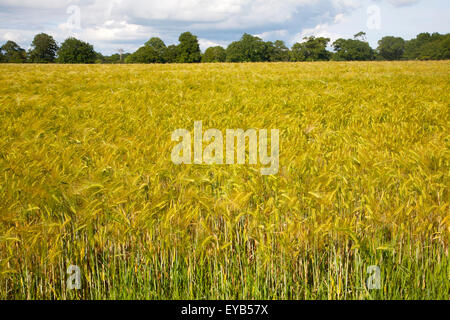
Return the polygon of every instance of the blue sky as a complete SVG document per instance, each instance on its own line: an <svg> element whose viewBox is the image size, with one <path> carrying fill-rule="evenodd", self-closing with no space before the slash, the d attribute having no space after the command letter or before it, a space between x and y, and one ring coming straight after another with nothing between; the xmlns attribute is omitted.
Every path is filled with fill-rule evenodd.
<svg viewBox="0 0 450 320"><path fill-rule="evenodd" d="M60 43L69 36L73 36L93 44L96 50L106 54L116 53L119 47L131 53L153 36L158 36L168 44L176 43L180 33L188 30L198 36L202 50L214 45L224 46L237 39L245 32L257 35L266 40L284 40L288 46L300 41L307 35L325 36L334 40L341 37L349 38L359 31L366 32L369 43L375 48L379 39L387 35L401 36L406 39L414 38L419 32L435 32L446 33L450 32L450 1L445 0L249 0L63 0L0 0L0 44L12 39L27 50L35 34L45 32L52 35Z"/></svg>

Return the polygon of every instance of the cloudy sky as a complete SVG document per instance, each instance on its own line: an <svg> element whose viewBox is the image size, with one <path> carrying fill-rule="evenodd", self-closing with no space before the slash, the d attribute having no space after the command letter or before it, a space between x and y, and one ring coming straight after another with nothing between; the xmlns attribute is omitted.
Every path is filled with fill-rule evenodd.
<svg viewBox="0 0 450 320"><path fill-rule="evenodd" d="M444 0L249 0L0 0L0 44L10 39L28 49L35 34L42 32L50 34L59 42L72 35L94 45L95 49L105 54L115 53L120 48L132 52L153 36L158 36L168 44L176 43L180 33L188 30L198 36L202 50L214 45L224 46L237 39L245 32L259 36L265 40L283 40L290 46L304 37L312 35L329 37L333 40L341 37L348 38L360 31L365 31L370 44L375 47L378 40L385 35L395 35L409 39L421 32L435 32L446 33L450 32L450 1Z"/></svg>

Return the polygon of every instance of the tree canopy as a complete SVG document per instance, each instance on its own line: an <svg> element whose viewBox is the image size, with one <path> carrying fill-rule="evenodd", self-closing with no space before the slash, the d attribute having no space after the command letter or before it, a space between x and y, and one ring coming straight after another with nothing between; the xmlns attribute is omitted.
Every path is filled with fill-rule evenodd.
<svg viewBox="0 0 450 320"><path fill-rule="evenodd" d="M179 39L179 43L177 51L177 62L182 63L195 63L201 61L201 53L197 37L193 35L189 32L185 32L180 35Z"/></svg>
<svg viewBox="0 0 450 320"><path fill-rule="evenodd" d="M197 36L189 32L182 33L179 37L179 43L166 46L163 40L157 37L152 37L142 46L133 53L126 53L121 49L109 56L104 56L100 53L95 52L92 45L72 37L65 40L59 49L52 36L44 33L37 34L34 38L28 53L13 41L7 41L0 49L0 62L9 62L22 63L26 62L39 63L49 63L53 62L68 63L185 63L212 62L265 62L308 61L322 61L333 60L337 61L404 60L439 60L450 59L450 34L428 33L422 33L410 40L405 40L400 37L386 36L379 40L376 50L372 49L366 39L366 33L361 31L355 34L352 39L338 39L332 43L330 51L330 38L312 36L304 38L302 42L295 43L290 50L282 40L265 41L256 36L246 33L238 40L230 43L226 48L215 46L209 48L202 54Z"/></svg>
<svg viewBox="0 0 450 320"><path fill-rule="evenodd" d="M309 37L304 37L305 42L299 43L293 45L291 53L292 61L326 61L330 59L331 53L326 49L328 44L331 40L329 38L319 37L317 38L313 36Z"/></svg>
<svg viewBox="0 0 450 320"><path fill-rule="evenodd" d="M379 40L378 43L377 53L385 60L398 60L402 59L404 53L405 47L405 40L399 37L387 36Z"/></svg>
<svg viewBox="0 0 450 320"><path fill-rule="evenodd" d="M211 47L206 50L202 57L202 62L208 63L225 62L226 60L226 51L223 47L219 46L214 46L216 47Z"/></svg>
<svg viewBox="0 0 450 320"><path fill-rule="evenodd" d="M167 49L165 43L159 38L153 37L135 52L127 57L125 61L127 63L162 63L166 62L166 51Z"/></svg>
<svg viewBox="0 0 450 320"><path fill-rule="evenodd" d="M117 53L109 56L101 56L101 61L102 63L117 64L126 61L127 57L130 56L130 53L122 53L122 61L121 58L121 54Z"/></svg>
<svg viewBox="0 0 450 320"><path fill-rule="evenodd" d="M94 63L97 58L96 52L94 51L93 46L88 43L82 41L72 37L70 37L64 41L58 51L58 55L57 62L62 63Z"/></svg>
<svg viewBox="0 0 450 320"><path fill-rule="evenodd" d="M404 58L410 60L439 60L450 59L450 34L442 35L438 33L420 33L416 38L406 42L405 49Z"/></svg>
<svg viewBox="0 0 450 320"><path fill-rule="evenodd" d="M127 57L125 61L127 63L159 63L161 62L161 58L158 53L157 50L150 46L146 45L141 47L137 50L137 51Z"/></svg>
<svg viewBox="0 0 450 320"><path fill-rule="evenodd" d="M29 56L30 62L41 63L50 63L55 61L57 52L58 50L58 46L56 42L53 37L44 33L42 33L35 36L33 41L31 45L31 48L28 54Z"/></svg>
<svg viewBox="0 0 450 320"><path fill-rule="evenodd" d="M166 61L165 57L167 48L163 40L159 38L155 37L152 37L150 40L145 43L145 47L146 46L150 47L155 50L158 56L158 63L162 63L166 62Z"/></svg>
<svg viewBox="0 0 450 320"><path fill-rule="evenodd" d="M276 42L267 42L266 45L267 53L268 57L268 61L277 62L285 62L290 60L290 56L288 47L285 45L284 41L278 40L274 41Z"/></svg>
<svg viewBox="0 0 450 320"><path fill-rule="evenodd" d="M178 46L174 45L169 45L167 48L167 50L165 52L164 58L167 63L175 63L177 62L178 52Z"/></svg>
<svg viewBox="0 0 450 320"><path fill-rule="evenodd" d="M375 53L368 43L364 41L352 39L341 39L336 40L332 45L335 51L333 59L339 61L367 61L375 59Z"/></svg>
<svg viewBox="0 0 450 320"><path fill-rule="evenodd" d="M226 51L227 55L226 61L231 62L256 62L267 61L268 55L267 45L263 40L258 37L248 34L244 34L240 40L234 42L229 45Z"/></svg>
<svg viewBox="0 0 450 320"><path fill-rule="evenodd" d="M26 51L22 48L16 43L12 41L7 41L0 49L1 54L2 52L2 58L3 62L12 63L22 63L26 62L27 58L26 55Z"/></svg>

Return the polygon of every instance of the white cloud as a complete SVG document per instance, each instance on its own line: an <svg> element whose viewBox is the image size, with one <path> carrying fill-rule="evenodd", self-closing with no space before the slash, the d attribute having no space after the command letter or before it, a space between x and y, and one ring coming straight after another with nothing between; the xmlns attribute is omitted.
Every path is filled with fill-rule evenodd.
<svg viewBox="0 0 450 320"><path fill-rule="evenodd" d="M262 39L267 41L273 39L278 39L285 38L288 34L288 30L284 29L280 29L282 30L277 30L269 31L254 35Z"/></svg>
<svg viewBox="0 0 450 320"><path fill-rule="evenodd" d="M199 38L201 39L198 39L201 51L204 52L207 48L211 47L220 46L226 48L229 43L230 42L219 41L215 41Z"/></svg>
<svg viewBox="0 0 450 320"><path fill-rule="evenodd" d="M421 0L388 0L391 4L398 7L407 6L409 6L417 3Z"/></svg>
<svg viewBox="0 0 450 320"><path fill-rule="evenodd" d="M0 28L8 29L8 24L2 25L1 21L15 21L17 29L37 30L41 31L47 30L60 41L69 36L76 36L86 41L93 41L96 48L102 49L121 41L125 43L134 42L136 47L152 36L159 35L168 43L176 43L179 33L189 30L200 37L202 49L206 46L208 41L222 45L238 39L244 32L257 34L264 38L278 37L288 37L294 28L298 30L302 25L309 24L310 16L317 16L325 12L335 11L354 6L354 0L186 0L169 0L159 1L137 0L132 1L120 0L39 0L0 0L0 24ZM80 9L80 28L73 28L73 13L67 10L71 5ZM20 42L31 41L33 37L25 39L21 37ZM225 30L227 40L222 35Z"/></svg>
<svg viewBox="0 0 450 320"><path fill-rule="evenodd" d="M78 30L73 30L65 23L59 25L58 27L65 36L77 35L87 40L94 41L114 41L116 40L129 41L146 39L153 36L159 36L158 32L153 32L150 28L134 24L130 24L125 21L118 22L113 20L108 20L103 23L103 25L89 27Z"/></svg>
<svg viewBox="0 0 450 320"><path fill-rule="evenodd" d="M16 42L20 42L24 38L22 34L21 35L20 30L16 31L12 30L7 30L9 31L4 31L4 32L1 37L2 39L2 40L6 41L10 40Z"/></svg>
<svg viewBox="0 0 450 320"><path fill-rule="evenodd" d="M341 23L346 21L346 19L344 15L345 14L339 13L341 14L337 14L334 18L334 23Z"/></svg>
<svg viewBox="0 0 450 320"><path fill-rule="evenodd" d="M37 1L33 0L1 0L0 2L0 6L8 7L31 8L41 8L39 9L46 8L50 9L61 8L65 8L69 6L70 4L74 2L75 1L69 0L41 0Z"/></svg>
<svg viewBox="0 0 450 320"><path fill-rule="evenodd" d="M329 31L331 25L327 24L320 24L312 28L303 29L301 33L297 34L293 39L292 42L300 42L300 43L305 41L304 38L312 36L330 38L330 43L332 43L339 38L340 38L344 37L340 34L334 33Z"/></svg>
<svg viewBox="0 0 450 320"><path fill-rule="evenodd" d="M419 7L424 4L417 0L234 0L114 0L0 0L0 39L12 38L24 47L28 46L37 32L45 32L52 35L60 42L70 35L76 36L83 40L92 42L97 50L104 52L119 46L132 49L140 46L152 36L160 36L167 44L176 43L180 33L190 31L198 36L202 49L214 44L225 45L239 38L245 32L256 35L266 40L298 41L305 35L327 36L333 39L342 35L349 36L365 28L367 19L366 8L376 2L384 9L388 7L401 17L400 10L416 10L420 16ZM80 31L69 28L68 22L70 15L66 10L71 5L79 6L81 13ZM449 0L430 0L426 3L445 3ZM438 6L437 12L444 11ZM418 6L409 6L418 2Z"/></svg>
<svg viewBox="0 0 450 320"><path fill-rule="evenodd" d="M361 1L353 0L332 0L333 5L338 8L342 10L344 10L348 8L356 9L361 7Z"/></svg>

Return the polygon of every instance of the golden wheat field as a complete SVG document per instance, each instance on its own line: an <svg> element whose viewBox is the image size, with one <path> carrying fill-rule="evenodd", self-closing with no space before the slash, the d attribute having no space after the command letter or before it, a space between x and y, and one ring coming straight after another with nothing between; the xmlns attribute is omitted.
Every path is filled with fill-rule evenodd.
<svg viewBox="0 0 450 320"><path fill-rule="evenodd" d="M449 233L450 62L350 62L162 65L0 65L0 299L430 299L448 299L450 290ZM203 121L203 129L258 128L280 130L279 172L275 175L262 176L258 165L175 165L171 160L172 132L180 127L193 131L194 121ZM67 289L67 269L71 264L81 268L81 290ZM369 266L380 267L380 288L368 288Z"/></svg>

